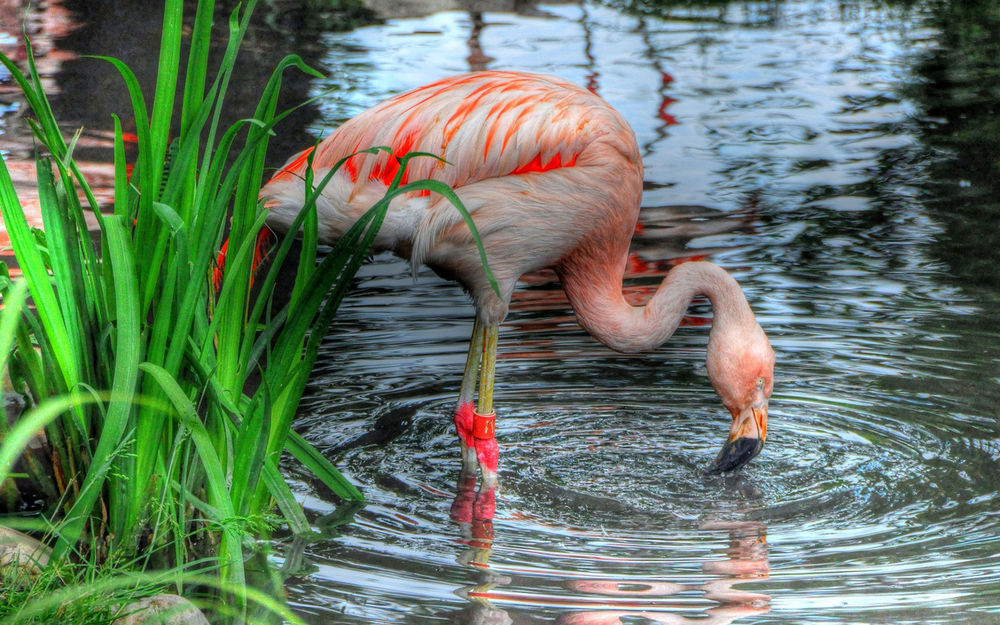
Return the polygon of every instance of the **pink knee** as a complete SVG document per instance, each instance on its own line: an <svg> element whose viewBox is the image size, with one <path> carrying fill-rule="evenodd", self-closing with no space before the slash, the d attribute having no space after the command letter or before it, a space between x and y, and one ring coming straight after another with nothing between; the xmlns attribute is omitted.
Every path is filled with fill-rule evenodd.
<svg viewBox="0 0 1000 625"><path fill-rule="evenodd" d="M489 471L495 474L498 469L498 460L499 450L497 442L495 438L483 439L479 438L475 439L475 446L477 457L481 467L485 471Z"/></svg>
<svg viewBox="0 0 1000 625"><path fill-rule="evenodd" d="M473 433L474 406L472 402L467 402L459 405L455 412L455 422L457 434L460 438L468 447L475 447L475 441Z"/></svg>

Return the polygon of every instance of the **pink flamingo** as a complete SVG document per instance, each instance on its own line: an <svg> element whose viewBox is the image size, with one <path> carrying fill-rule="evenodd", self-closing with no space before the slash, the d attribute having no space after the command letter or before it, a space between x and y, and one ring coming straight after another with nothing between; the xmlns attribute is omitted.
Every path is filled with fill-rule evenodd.
<svg viewBox="0 0 1000 625"><path fill-rule="evenodd" d="M501 294L495 293L488 282L468 227L446 199L418 192L394 200L374 245L459 282L473 299L477 313L455 417L465 476L481 468L484 488L497 484L498 447L494 435L493 389L499 324L504 320L515 284L524 273L546 267L554 268L583 328L604 344L623 353L656 349L673 334L693 297L706 296L713 306L714 320L706 355L709 378L732 418L729 439L709 470L716 473L738 469L759 453L765 439L768 400L772 391L774 354L739 285L726 271L709 262L688 262L673 268L645 306L631 306L622 295L622 278L640 206L643 170L634 134L625 120L597 95L556 77L493 71L453 76L389 99L351 119L316 146L312 162L317 181L340 159L370 146L391 146L395 157L415 150L441 155L448 163L425 157L409 162L403 181L434 177L454 188L475 221ZM399 169L393 154L356 154L332 177L317 205L321 242L335 242L383 193ZM311 148L293 157L261 190L271 228L286 232L304 203L304 171Z"/></svg>

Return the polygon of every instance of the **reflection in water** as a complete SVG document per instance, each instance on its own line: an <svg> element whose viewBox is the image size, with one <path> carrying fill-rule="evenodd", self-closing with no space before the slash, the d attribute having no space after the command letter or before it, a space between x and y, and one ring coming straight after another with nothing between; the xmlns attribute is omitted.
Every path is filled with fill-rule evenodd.
<svg viewBox="0 0 1000 625"><path fill-rule="evenodd" d="M968 142L942 154L957 123L988 130L989 96L975 109L937 109L936 91L953 102L995 83L969 45L993 37L995 21L952 3L789 2L609 2L545 7L549 17L485 14L480 29L466 12L435 15L328 38L327 66L350 67L363 54L373 72L349 82L335 76L316 87L344 87L321 111L329 125L395 92L468 68L470 32L491 67L553 72L594 88L630 121L645 152L645 195L626 285L634 302L678 260L705 255L729 268L746 287L780 357L771 446L737 482L706 480L700 472L722 420L704 389L704 328L684 329L655 355L625 358L609 353L580 331L551 273L526 276L500 337L502 482L491 524L478 517L473 491L453 509L455 465L448 416L463 358L470 308L460 292L428 275L411 281L405 264L380 258L359 277L358 295L344 303L339 333L331 337L301 424L315 439L342 450L335 459L368 488L371 503L342 541L313 550L322 571L292 594L305 606L329 605L351 623L430 622L671 622L746 617L745 622L959 622L976 612L987 622L996 611L1000 525L996 487L1000 301L962 277L959 229L992 231L986 191L968 194L968 211L940 218L926 198L938 198L943 213L950 192L991 189L985 173L966 176L939 163L962 162L978 149ZM410 426L387 444L347 449L338 445L371 430L371 418L402 406L417 406ZM697 529L707 518L766 524L769 548L753 530ZM932 83L965 62L971 79L942 89ZM1000 260L983 235L977 254L995 268ZM696 304L690 323L709 323L710 309ZM967 39L960 35L975 21L987 31ZM939 15L948 23L942 29L919 21ZM628 597L584 592L602 586ZM742 593L774 597L762 605ZM911 70L932 81L914 86ZM455 601L456 587L472 598Z"/></svg>
<svg viewBox="0 0 1000 625"><path fill-rule="evenodd" d="M392 19L411 17L421 17L435 13L447 11L461 11L480 15L484 12L509 13L532 15L541 12L538 8L539 0L365 0L365 4L383 18ZM560 4L558 0L553 4Z"/></svg>
<svg viewBox="0 0 1000 625"><path fill-rule="evenodd" d="M513 581L511 576L489 566L496 536L493 523L496 511L496 489L477 491L475 476L460 478L449 516L459 527L459 544L464 547L456 559L458 565L472 568L476 584L456 589L456 594L469 600L471 605L459 611L461 624L514 623L513 618L501 606L508 604L559 606L561 610L555 622L561 625L617 625L630 618L642 618L667 625L694 623L725 625L743 617L768 612L769 595L735 588L737 584L768 579L770 570L767 559L766 524L752 521L708 521L700 524L697 529L706 535L724 533L728 536L728 545L722 552L723 558L703 561L701 571L712 578L697 584L681 583L653 578L651 572L620 578L580 577L573 569L562 572L567 576L560 585L570 593L558 596L504 590ZM691 594L698 595L715 604L692 616ZM550 570L546 573L558 579L560 571ZM671 597L676 597L680 600L671 604Z"/></svg>
<svg viewBox="0 0 1000 625"><path fill-rule="evenodd" d="M495 572L490 568L489 561L493 551L494 535L494 520L496 505L496 486L476 491L476 476L461 476L449 517L459 526L459 542L464 548L455 560L461 566L473 567L476 584L457 589L455 593L471 601L476 608L473 612L475 616L466 621L472 623L496 623L511 622L504 611L497 608L490 602L491 593L499 586L509 584L512 578Z"/></svg>
<svg viewBox="0 0 1000 625"><path fill-rule="evenodd" d="M56 77L64 74L67 66L78 58L78 53L59 44L79 26L77 22L60 2L50 2L29 8L26 2L15 0L0 0L0 51L26 69L27 48L21 32L31 37L38 72L47 95L58 98L60 86ZM31 129L24 119L29 115L27 103L16 84L6 72L6 68L0 68L0 154L4 159L18 193L19 200L31 225L41 225L41 217L35 181L34 155L35 143ZM103 202L109 202L112 187L111 142L105 135L89 130L80 136L77 162L82 172L95 182L95 195ZM104 159L88 159L88 152L94 145L103 143L109 148ZM9 247L9 239L5 229L0 229L0 248ZM74 123L80 119L72 115Z"/></svg>
<svg viewBox="0 0 1000 625"><path fill-rule="evenodd" d="M669 613L642 611L616 611L612 610L578 613L558 620L559 625L621 625L626 618L639 618L665 625L701 624L708 625L727 625L741 618L758 614L768 610L749 607L722 607L706 610L703 616L689 617Z"/></svg>
<svg viewBox="0 0 1000 625"><path fill-rule="evenodd" d="M364 488L370 503L332 540L308 544L306 573L289 581L289 597L311 624L596 622L822 622L992 623L1000 609L1000 511L997 407L1000 403L1000 244L997 240L997 60L1000 25L994 1L788 0L781 2L630 0L516 6L520 13L501 14L455 1L450 11L337 34L299 29L255 31L241 97L251 102L257 73L288 51L302 54L328 77L311 84L290 72L289 103L325 94L280 134L274 157L279 160L343 120L394 93L481 65L558 74L597 91L631 122L645 156L645 196L626 281L630 300L640 302L676 261L707 255L742 281L780 357L769 447L739 479L706 479L701 473L726 420L705 388L705 328L684 328L657 354L629 358L611 354L579 329L552 273L526 276L500 336L502 491L482 496L454 479L458 471L449 417L465 357L471 306L454 286L424 274L414 283L407 264L383 257L364 267L325 347L298 425ZM56 90L84 93L100 63L73 57L146 43L116 36L122 24L111 3L53 0L32 9L47 79ZM32 150L8 84L0 83L4 154L29 156ZM319 525L336 523L334 502L303 480L303 504ZM104 159L94 145L110 125L106 110L70 123L87 127L90 159ZM691 325L710 323L709 307L698 303L689 312ZM59 23L65 6L94 24ZM130 19L158 21L148 10L129 10ZM17 52L16 37L0 35L0 47ZM737 525L705 525L718 518Z"/></svg>
<svg viewBox="0 0 1000 625"><path fill-rule="evenodd" d="M597 580L573 580L566 583L569 588L585 595L599 595L617 598L601 609L560 616L558 623L569 625L608 625L621 623L623 618L640 617L664 624L699 623L728 624L740 618L767 612L771 596L733 588L738 583L763 580L768 577L766 526L758 522L705 522L698 527L703 531L728 532L729 542L724 559L707 561L702 564L702 572L722 577L697 584L683 584L665 581L651 581L647 579ZM703 614L695 616L650 611L641 607L623 609L630 602L622 600L629 598L646 602L691 592L703 592L704 598L721 605L708 608Z"/></svg>
<svg viewBox="0 0 1000 625"><path fill-rule="evenodd" d="M768 578L770 570L767 559L766 525L759 522L729 522L715 521L703 523L698 528L702 530L724 530L729 532L729 544L726 550L727 559L705 562L702 566L702 572L728 576L723 579L708 582L703 586L706 598L723 603L757 604L770 601L770 596L736 589L733 585L742 581Z"/></svg>
<svg viewBox="0 0 1000 625"><path fill-rule="evenodd" d="M21 63L22 70L26 70L27 52L21 26L31 40L39 74L55 114L67 138L80 129L81 135L73 154L101 206L110 206L113 192L113 113L121 117L126 137L135 133L135 124L125 84L112 64L86 55L108 55L124 60L133 70L148 101L152 99L159 57L149 52L159 42L162 10L151 10L146 0L125 0L111 3L80 0L52 0L36 4L23 0L0 0L0 51ZM287 33L270 28L272 14L282 8L265 4L260 7L229 85L229 96L220 121L224 127L250 115L271 71L291 49L309 64L316 64L320 52L311 33ZM35 187L34 159L35 141L25 118L31 115L14 82L0 68L0 148L30 223L39 226L41 222ZM317 114L314 105L308 104L292 112L271 141L270 166L280 165L287 154L314 140L305 128ZM300 72L290 71L283 74L283 88L279 97L279 110L300 105L308 99L309 78ZM227 38L227 16L237 3L220 1L217 5L217 27L208 68L214 68L221 57ZM6 233L0 230L0 246L4 245ZM122 37L123 25L127 25L128 37Z"/></svg>
<svg viewBox="0 0 1000 625"><path fill-rule="evenodd" d="M912 172L915 163L928 163L930 171L919 186L927 207L944 228L944 233L929 246L931 254L941 259L965 285L1000 288L1000 269L996 263L1000 246L1000 229L980 226L1000 219L1000 74L996 70L1000 56L1000 13L994 0L972 0L968 2L943 2L937 9L934 20L941 30L938 44L918 56L914 68L919 79L902 87L903 94L913 99L919 112L915 121L923 144L917 153L891 155L889 166L905 175Z"/></svg>
<svg viewBox="0 0 1000 625"><path fill-rule="evenodd" d="M483 52L480 41L480 35L484 26L483 15L481 12L473 12L469 14L472 27L468 40L469 52L467 59L470 71L481 71L487 69L489 63L496 59L487 55Z"/></svg>

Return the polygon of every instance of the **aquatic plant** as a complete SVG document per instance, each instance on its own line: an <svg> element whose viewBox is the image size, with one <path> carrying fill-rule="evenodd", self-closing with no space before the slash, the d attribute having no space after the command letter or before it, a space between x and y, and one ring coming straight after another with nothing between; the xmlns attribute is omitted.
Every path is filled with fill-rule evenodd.
<svg viewBox="0 0 1000 625"><path fill-rule="evenodd" d="M215 7L212 0L198 2L182 79L183 1L166 1L155 95L150 109L133 73L122 60L101 57L117 69L129 90L136 128L134 165L129 166L122 120L114 115L114 209L104 214L72 156L79 133L66 140L54 116L30 53L26 73L5 56L0 59L20 86L34 115L31 127L44 150L36 160L42 231L28 226L6 167L0 163L0 209L33 304L0 353L12 352L9 367L14 387L28 395L34 414L45 409L53 475L33 471L34 484L49 504L43 516L54 541L54 560L70 556L97 564L111 558L137 570L172 568L211 554L226 589L243 587L249 537L260 537L280 522L296 534L311 534L308 522L277 466L286 449L343 500L360 501L363 495L290 426L323 336L381 224L390 200L400 193L424 189L448 194L441 183L392 181L387 192L323 258L318 257L315 200L326 180L306 180L311 192L292 232L301 229L302 249L293 255L292 236L273 245L264 269L254 270L265 215L257 200L271 130L289 111L277 112L277 97L286 69L318 75L297 56L287 56L272 73L252 117L223 128L220 123L228 83L255 4L253 0L230 14L228 44L213 80L209 81L208 50ZM295 268L295 280L286 298L277 298L279 270L286 260ZM4 273L0 286L5 303L25 295ZM229 248L224 271L217 271L217 257L225 239ZM87 212L98 222L96 237L87 229ZM403 170L414 154L399 158Z"/></svg>

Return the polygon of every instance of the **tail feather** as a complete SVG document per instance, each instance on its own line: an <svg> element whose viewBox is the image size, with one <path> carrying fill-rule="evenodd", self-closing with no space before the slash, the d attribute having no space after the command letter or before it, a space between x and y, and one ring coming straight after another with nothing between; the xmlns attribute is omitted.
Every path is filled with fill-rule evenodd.
<svg viewBox="0 0 1000 625"><path fill-rule="evenodd" d="M276 239L275 234L265 225L257 235L252 259L250 280L252 285L256 274L266 259ZM212 278L215 292L219 293L221 289L229 243L229 237L223 243L217 256Z"/></svg>

